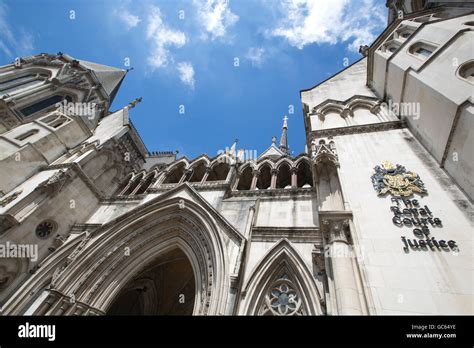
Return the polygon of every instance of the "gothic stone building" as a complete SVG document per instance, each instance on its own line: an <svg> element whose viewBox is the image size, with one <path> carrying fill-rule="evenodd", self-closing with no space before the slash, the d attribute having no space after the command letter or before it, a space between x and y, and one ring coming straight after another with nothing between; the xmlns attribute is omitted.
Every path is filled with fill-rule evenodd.
<svg viewBox="0 0 474 348"><path fill-rule="evenodd" d="M473 167L474 14L472 6L467 2L388 1L389 19L387 27L371 46L361 47L362 59L313 88L301 91L307 151L295 157L289 155L286 120L279 143L274 138L269 148L256 159L246 160L234 143L230 150L215 157L179 158L172 152L148 152L128 116L139 99L119 111L108 111L127 71L75 59L64 54L42 54L21 59L0 68L0 300L3 315L112 315L116 314L283 315L473 314L473 231L472 227ZM36 255L24 255L30 248L38 247Z"/></svg>

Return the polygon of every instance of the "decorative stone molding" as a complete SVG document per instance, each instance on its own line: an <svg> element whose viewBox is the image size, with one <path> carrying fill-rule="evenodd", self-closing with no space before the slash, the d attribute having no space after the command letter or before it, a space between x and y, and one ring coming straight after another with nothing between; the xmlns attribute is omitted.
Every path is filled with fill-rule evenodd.
<svg viewBox="0 0 474 348"><path fill-rule="evenodd" d="M316 145L316 140L312 140L312 157L313 163L317 165L317 164L325 162L329 162L338 167L339 163L338 156L336 152L335 147L330 144L326 144L324 140L320 141L320 143Z"/></svg>
<svg viewBox="0 0 474 348"><path fill-rule="evenodd" d="M312 243L316 245L322 246L322 238L318 228L294 227L252 227L251 240L257 242L273 242L281 240L283 237L294 243Z"/></svg>
<svg viewBox="0 0 474 348"><path fill-rule="evenodd" d="M345 219L341 220L322 220L322 230L325 236L328 245L334 242L342 242L347 244L351 244L350 241L350 233L348 228L349 226L349 219Z"/></svg>
<svg viewBox="0 0 474 348"><path fill-rule="evenodd" d="M319 245L315 244L312 253L312 257L313 261L316 265L321 271L322 272L324 272L326 267L325 266L325 257L324 248L323 248Z"/></svg>
<svg viewBox="0 0 474 348"><path fill-rule="evenodd" d="M296 250L287 239L281 239L277 244L270 249L250 273L246 282L242 287L242 293L243 299L239 310L240 314L254 315L267 313L269 310L274 315L290 314L295 315L303 313L309 315L320 315L325 312L320 306L321 293L315 283L314 277ZM269 290L280 284L286 284L296 292L301 302L296 301L294 308L288 308L290 312L283 310L283 313L274 307L276 312L271 311L271 296L269 296ZM285 288L281 292L288 294Z"/></svg>
<svg viewBox="0 0 474 348"><path fill-rule="evenodd" d="M321 211L320 214L321 227L320 227L323 234L324 240L325 245L331 244L335 242L341 242L347 244L352 244L352 240L350 230L350 221L352 218L352 212L342 211L337 211L325 212Z"/></svg>
<svg viewBox="0 0 474 348"><path fill-rule="evenodd" d="M316 191L313 187L309 188L291 188L285 189L281 188L277 189L253 190L245 190L239 191L233 190L230 195L235 197L239 197L243 196L248 197L262 196L269 197L308 197L314 195Z"/></svg>
<svg viewBox="0 0 474 348"><path fill-rule="evenodd" d="M20 196L23 191L21 188L20 190L16 191L8 196L0 200L0 206L3 207L4 207L13 201Z"/></svg>
<svg viewBox="0 0 474 348"><path fill-rule="evenodd" d="M401 129L407 127L403 121L390 121L392 122L387 122L371 124L351 126L319 130L309 132L313 138L317 138L333 136L337 136L354 134L367 133L373 132L384 131L396 129Z"/></svg>

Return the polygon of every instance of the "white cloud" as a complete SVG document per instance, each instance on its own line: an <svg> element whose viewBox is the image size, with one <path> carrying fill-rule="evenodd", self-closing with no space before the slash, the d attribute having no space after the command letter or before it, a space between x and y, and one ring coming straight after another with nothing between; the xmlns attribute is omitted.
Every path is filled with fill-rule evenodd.
<svg viewBox="0 0 474 348"><path fill-rule="evenodd" d="M186 85L194 89L195 83L195 77L194 79L195 72L193 67L191 63L187 62L182 62L177 64L177 68L179 72L180 76L180 80Z"/></svg>
<svg viewBox="0 0 474 348"><path fill-rule="evenodd" d="M234 25L240 18L229 9L229 0L194 0L193 2L197 8L199 20L203 27L204 31L202 37L204 39L210 38L212 40L225 37L228 28Z"/></svg>
<svg viewBox="0 0 474 348"><path fill-rule="evenodd" d="M284 17L280 25L269 33L273 36L283 37L293 46L301 49L306 45L315 43L319 44L323 43L334 44L347 41L349 50L357 51L360 45L372 43L378 33L385 27L386 21L385 17L386 9L383 4L374 0L333 0L329 1L321 0L285 0L282 4L280 9Z"/></svg>
<svg viewBox="0 0 474 348"><path fill-rule="evenodd" d="M265 58L264 56L265 50L264 48L252 47L247 51L247 52L245 57L251 62L253 66L260 66L263 62Z"/></svg>
<svg viewBox="0 0 474 348"><path fill-rule="evenodd" d="M167 66L169 62L173 60L171 53L169 49L171 47L179 48L185 45L187 40L184 32L170 28L163 21L160 9L157 7L151 6L147 20L146 38L151 44L151 52L148 58L148 63L153 70Z"/></svg>
<svg viewBox="0 0 474 348"><path fill-rule="evenodd" d="M132 14L126 9L122 8L122 9L116 11L116 14L119 19L125 24L127 30L128 30L137 26L141 20L138 16Z"/></svg>
<svg viewBox="0 0 474 348"><path fill-rule="evenodd" d="M34 49L33 40L33 36L29 33L23 30L21 30L19 34L15 36L13 32L10 28L10 24L7 19L8 9L6 5L0 0L0 52L2 52L7 56L12 58L16 56L22 56L31 54Z"/></svg>

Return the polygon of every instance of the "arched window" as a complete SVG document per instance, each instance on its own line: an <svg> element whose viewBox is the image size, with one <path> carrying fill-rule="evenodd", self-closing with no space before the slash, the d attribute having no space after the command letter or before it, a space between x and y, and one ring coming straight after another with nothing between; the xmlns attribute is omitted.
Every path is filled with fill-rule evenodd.
<svg viewBox="0 0 474 348"><path fill-rule="evenodd" d="M128 185L129 182L132 177L132 174L130 174L125 177L127 178L125 178L117 189L115 193L116 195L120 195L125 189Z"/></svg>
<svg viewBox="0 0 474 348"><path fill-rule="evenodd" d="M237 189L238 190L250 190L253 178L253 171L251 166L250 165L241 173Z"/></svg>
<svg viewBox="0 0 474 348"><path fill-rule="evenodd" d="M166 184L168 184L179 183L184 173L184 164L180 164L169 173L163 183Z"/></svg>
<svg viewBox="0 0 474 348"><path fill-rule="evenodd" d="M228 173L230 169L228 164L226 163L220 163L218 164L213 166L211 170L207 179L207 181L222 181L226 180Z"/></svg>
<svg viewBox="0 0 474 348"><path fill-rule="evenodd" d="M271 178L272 180L271 168L269 164L265 164L261 167L260 171L260 175L257 181L257 188L260 190L265 189L269 189L271 186Z"/></svg>
<svg viewBox="0 0 474 348"><path fill-rule="evenodd" d="M28 87L33 87L42 84L44 80L48 78L48 75L43 73L37 74L30 73L25 75L19 76L2 81L0 81L0 97L7 94L11 95L18 91Z"/></svg>
<svg viewBox="0 0 474 348"><path fill-rule="evenodd" d="M417 42L410 46L410 47L408 51L412 54L419 57L426 58L430 56L436 49L436 46L423 42Z"/></svg>
<svg viewBox="0 0 474 348"><path fill-rule="evenodd" d="M144 181L138 189L135 194L141 194L145 192L151 185L154 181L155 177L155 173L151 173L146 177Z"/></svg>
<svg viewBox="0 0 474 348"><path fill-rule="evenodd" d="M40 131L37 129L32 129L16 137L15 139L19 141L23 141L33 135L38 133Z"/></svg>
<svg viewBox="0 0 474 348"><path fill-rule="evenodd" d="M308 188L313 186L313 182L312 173L310 167L306 161L301 161L303 162L300 162L297 168L297 186L301 188Z"/></svg>
<svg viewBox="0 0 474 348"><path fill-rule="evenodd" d="M131 195L138 186L140 183L144 175L145 174L141 173L133 178L130 183L128 188L126 190L122 195Z"/></svg>
<svg viewBox="0 0 474 348"><path fill-rule="evenodd" d="M291 188L291 177L290 168L288 164L287 163L283 163L279 168L277 177L276 188Z"/></svg>
<svg viewBox="0 0 474 348"><path fill-rule="evenodd" d="M201 161L200 163L196 164L193 168L193 172L191 177L189 180L189 182L201 182L206 172L206 167L205 162Z"/></svg>
<svg viewBox="0 0 474 348"><path fill-rule="evenodd" d="M68 102L72 102L72 98L69 96L58 95L54 95L44 99L43 99L35 103L21 109L21 113L25 116L30 116L42 110L45 110L58 103L61 103L64 99Z"/></svg>

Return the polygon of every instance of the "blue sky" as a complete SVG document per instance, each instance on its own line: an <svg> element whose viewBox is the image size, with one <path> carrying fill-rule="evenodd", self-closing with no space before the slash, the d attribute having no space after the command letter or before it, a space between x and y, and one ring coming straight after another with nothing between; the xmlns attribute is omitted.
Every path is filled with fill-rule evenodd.
<svg viewBox="0 0 474 348"><path fill-rule="evenodd" d="M304 151L305 140L301 101L299 91L313 86L360 58L358 47L362 44L370 44L384 29L386 21L385 0L238 0L148 0L132 1L110 0L0 0L0 65L13 62L15 57L45 52L51 53L64 52L76 58L122 68L133 67L123 83L112 109L121 108L137 97L142 96L144 101L131 111L132 120L150 151L179 150L180 154L193 158L203 153L213 156L231 145L235 138L239 139L239 148L261 153L270 145L272 135L280 136L283 116L288 115L290 149L297 155Z"/></svg>

